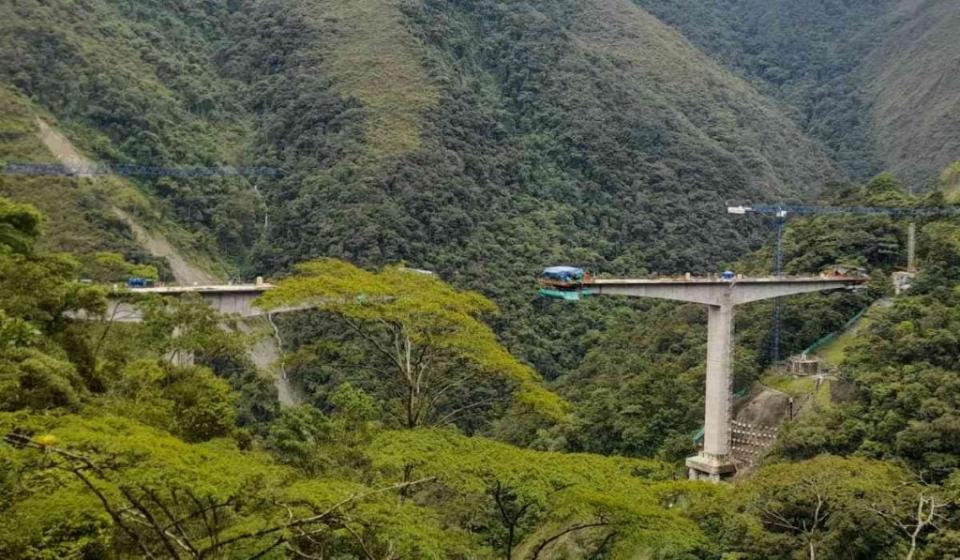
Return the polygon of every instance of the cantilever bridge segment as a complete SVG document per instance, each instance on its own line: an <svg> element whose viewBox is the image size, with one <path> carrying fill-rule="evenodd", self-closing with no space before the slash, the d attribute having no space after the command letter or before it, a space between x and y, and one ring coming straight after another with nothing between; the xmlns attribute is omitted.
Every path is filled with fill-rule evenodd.
<svg viewBox="0 0 960 560"><path fill-rule="evenodd" d="M792 277L717 279L588 279L583 282L583 289L594 295L607 295L655 298L706 305L708 309L708 335L706 369L706 388L703 450L686 461L691 479L717 482L734 474L736 469L731 452L732 362L735 305L796 294L854 288L866 282L866 278L821 276L817 277Z"/></svg>
<svg viewBox="0 0 960 560"><path fill-rule="evenodd" d="M109 299L108 316L115 322L141 322L142 314L135 302L126 300L126 296L138 296L159 295L169 297L176 297L192 294L198 295L219 313L246 318L267 315L267 311L256 306L255 301L264 293L274 287L271 283L258 282L254 284L208 285L184 286L167 286L136 288L126 288ZM301 309L284 308L269 311L270 315Z"/></svg>

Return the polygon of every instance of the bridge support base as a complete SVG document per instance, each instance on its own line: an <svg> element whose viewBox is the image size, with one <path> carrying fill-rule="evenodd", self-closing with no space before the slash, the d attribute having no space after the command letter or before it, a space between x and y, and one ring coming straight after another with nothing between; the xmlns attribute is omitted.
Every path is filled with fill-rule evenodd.
<svg viewBox="0 0 960 560"><path fill-rule="evenodd" d="M719 482L730 479L736 472L736 467L731 458L727 456L720 457L711 455L704 453L685 459L688 470L690 480L700 480L714 482Z"/></svg>

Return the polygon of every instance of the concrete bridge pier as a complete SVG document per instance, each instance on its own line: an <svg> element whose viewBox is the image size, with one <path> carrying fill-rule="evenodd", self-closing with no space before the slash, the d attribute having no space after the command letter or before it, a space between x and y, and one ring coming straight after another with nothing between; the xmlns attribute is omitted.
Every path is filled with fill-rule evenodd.
<svg viewBox="0 0 960 560"><path fill-rule="evenodd" d="M171 350L166 357L167 361L172 365L178 367L189 367L195 365L195 355L193 351L185 350ZM181 330L179 326L174 328L173 337L178 339L181 335Z"/></svg>
<svg viewBox="0 0 960 560"><path fill-rule="evenodd" d="M731 477L737 472L732 453L731 434L732 403L734 311L735 306L751 302L797 294L856 287L866 282L866 278L821 276L796 278L775 277L771 278L685 278L681 280L665 279L591 279L583 283L583 289L593 295L606 295L656 298L705 305L708 309L708 340L707 345L704 444L702 452L685 460L690 479L717 482Z"/></svg>
<svg viewBox="0 0 960 560"><path fill-rule="evenodd" d="M109 321L124 322L142 322L143 313L131 297L155 295L170 297L180 297L190 294L198 295L217 312L238 319L237 324L239 332L261 334L249 350L249 357L260 370L274 373L280 404L294 407L303 400L293 383L287 378L279 359L282 351L279 333L272 321L271 315L310 309L310 305L263 310L256 305L256 299L274 287L258 278L256 284L189 286L168 286L125 289L110 299L107 316ZM192 352L182 350L169 352L165 358L175 366L193 366L196 358ZM266 322L255 324L259 317L264 317ZM174 333L174 337L181 335L178 328ZM91 319L84 316L76 316L81 319Z"/></svg>
<svg viewBox="0 0 960 560"><path fill-rule="evenodd" d="M686 460L690 480L708 480L716 482L733 475L736 469L731 452L730 424L732 407L734 306L727 301L719 305L708 305L708 337L706 367L705 424L703 451L697 455Z"/></svg>

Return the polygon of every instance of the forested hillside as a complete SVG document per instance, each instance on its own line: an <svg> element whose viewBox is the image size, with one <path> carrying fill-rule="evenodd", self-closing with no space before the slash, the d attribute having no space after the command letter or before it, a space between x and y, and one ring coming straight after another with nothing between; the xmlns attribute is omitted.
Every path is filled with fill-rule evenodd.
<svg viewBox="0 0 960 560"><path fill-rule="evenodd" d="M12 164L0 178L0 192L18 201L33 203L50 217L43 243L46 249L68 250L91 260L104 253L123 255L133 261L158 268L160 279L188 283L209 281L214 276L203 267L223 271L227 260L211 257L204 232L187 231L173 220L162 202L142 192L128 180L116 176L92 174L81 170L93 166L57 128L57 121L52 115L24 97L7 89L0 89L0 119L4 132L0 140L0 154ZM54 167L59 172L50 176L32 170ZM24 173L9 171L15 167L24 169Z"/></svg>
<svg viewBox="0 0 960 560"><path fill-rule="evenodd" d="M955 2L944 0L933 2L907 0L899 2L888 18L889 24L882 41L866 60L864 74L875 100L872 106L872 119L878 150L884 168L917 186L923 186L942 169L960 158L960 54L960 47L955 39L955 32L960 24L960 10Z"/></svg>
<svg viewBox="0 0 960 560"><path fill-rule="evenodd" d="M942 329L951 319L943 303L929 318L915 312L927 289L892 312L896 328L917 334L911 348L934 351L937 360L928 370L911 366L915 354L871 355L886 362L892 391L864 392L863 400L834 416L818 415L790 432L780 453L804 457L813 445L843 453L858 448L872 458L829 456L771 465L734 486L684 482L673 462L519 448L479 436L465 437L451 418L484 396L461 391L487 376L500 376L515 407L502 417L510 423L524 422L531 415L550 420L560 432L584 429L566 415L564 401L542 387L534 373L504 352L480 320L493 306L478 294L458 291L427 275L395 267L375 275L332 260L309 262L273 292L266 306L326 297L323 312L337 317L375 349L399 338L412 346L416 369L431 362L416 392L388 390L378 398L349 383L339 383L323 406L276 407L269 381L244 357L248 341L198 300L146 300L143 324L113 323L105 310L106 284L130 273L121 266L101 269L96 284L76 281L78 263L68 255L45 252L38 243L44 218L32 208L0 199L0 433L0 554L7 558L294 558L308 556L355 558L547 559L552 558L776 559L813 558L942 558L960 543L955 516L958 487L951 427L956 404L950 389L956 365ZM383 389L407 387L402 363L366 361ZM923 255L931 267L958 262L958 243L950 249ZM891 322L869 331L879 348L889 348ZM316 351L340 347L346 356L357 355L353 348L328 338L314 340ZM955 226L932 223L923 232L958 239ZM168 357L179 352L193 353L195 365L173 365ZM899 454L924 475L921 481L892 459ZM672 389L649 386L647 394L665 399ZM897 366L913 377L897 381ZM649 447L622 451L647 454ZM87 321L71 320L82 310ZM643 442L633 430L630 442Z"/></svg>
<svg viewBox="0 0 960 560"><path fill-rule="evenodd" d="M871 100L858 80L857 71L864 57L883 36L874 30L881 28L879 22L892 4L893 0L871 0L856 2L837 0L813 0L785 1L751 0L740 2L682 0L678 2L666 0L635 0L665 22L680 29L690 40L727 66L749 78L765 92L778 99L804 131L823 142L839 165L855 179L865 179L881 170L880 159L874 148L870 116Z"/></svg>
<svg viewBox="0 0 960 560"><path fill-rule="evenodd" d="M248 134L243 111L233 93L237 88L218 74L209 62L215 52L214 41L224 36L216 30L230 10L212 2L197 8L193 3L151 3L71 2L52 4L32 2L5 3L0 21L0 46L5 54L0 65L3 84L34 102L41 109L48 112L71 141L97 163L177 168L242 164ZM191 229L195 239L189 244L209 253L222 250L235 259L242 259L257 235L258 209L256 194L242 178L171 176L139 179L147 191L163 200L175 220ZM13 155L4 154L4 162L18 161Z"/></svg>
<svg viewBox="0 0 960 560"><path fill-rule="evenodd" d="M727 2L720 0L697 1L635 0L725 65L746 76L763 91L778 99L804 131L824 143L837 163L854 179L863 180L881 171L893 171L915 190L929 189L939 171L957 159L960 128L956 81L960 52L951 38L960 14L954 1L876 0L857 1L825 0Z"/></svg>
<svg viewBox="0 0 960 560"><path fill-rule="evenodd" d="M955 1L703 0L227 0L15 0L0 7L0 558L212 558L455 559L940 560L960 552L960 226L950 212L918 218L920 272L910 292L894 297L889 275L906 267L907 223L891 215L786 216L782 270L799 276L862 269L870 276L863 289L790 297L780 309L780 354L798 353L869 309L869 320L845 333L845 346L828 378L790 381L837 387L791 405L778 437L730 486L687 481L683 459L697 452L704 415L706 315L702 305L602 297L572 303L537 297L535 279L545 265L573 263L600 275L769 274L774 262L774 219L727 214L727 203L792 202L953 210L960 184ZM258 323L218 314L200 298L138 297L120 287L130 278L186 284L251 280L258 275L275 283L256 304L276 313ZM771 300L737 307L733 391L742 396L771 390ZM136 302L143 322L120 322L107 303ZM114 165L115 174L83 172L88 163Z"/></svg>
<svg viewBox="0 0 960 560"><path fill-rule="evenodd" d="M451 272L465 270L465 247L481 248L489 262L514 273L505 255L551 251L532 231L519 231L514 216L531 214L554 234L557 258L583 255L600 266L619 258L615 269L703 267L743 246L718 210L728 197L770 198L810 193L834 175L826 158L762 96L693 49L682 38L627 2L562 3L534 6L479 2L404 4L329 1L296 3L248 2L235 5L70 3L54 8L31 2L8 6L2 35L7 56L1 70L6 82L56 115L80 146L99 159L160 165L260 164L278 168L284 178L258 185L274 215L256 253L256 267L268 272L310 255L331 254L371 263L402 259ZM147 189L168 201L181 222L208 230L218 245L240 258L256 237L241 218L257 207L249 181L163 179L145 181ZM709 225L684 255L647 240L680 235L692 224ZM714 234L732 238L722 251L703 241ZM353 221L348 232L336 224L347 216Z"/></svg>
<svg viewBox="0 0 960 560"><path fill-rule="evenodd" d="M108 2L72 3L56 8L33 2L14 4L3 24L4 51L21 54L2 61L0 71L9 85L53 113L70 138L96 160L161 166L230 165L276 168L278 177L139 177L141 188L166 202L172 217L195 232L190 249L223 254L249 275L279 273L302 259L331 255L367 265L401 261L437 271L457 285L481 289L505 308L500 328L510 346L552 377L576 365L578 341L548 332L550 321L530 322L529 279L543 263L570 261L615 273L704 271L739 255L760 233L753 222L735 224L722 212L726 200L770 200L808 196L839 175L823 152L757 91L690 46L686 40L625 0L520 4L479 1L449 3L256 1L230 5L165 2L114 5ZM575 314L568 323L589 328L588 317ZM557 340L558 353L541 350Z"/></svg>

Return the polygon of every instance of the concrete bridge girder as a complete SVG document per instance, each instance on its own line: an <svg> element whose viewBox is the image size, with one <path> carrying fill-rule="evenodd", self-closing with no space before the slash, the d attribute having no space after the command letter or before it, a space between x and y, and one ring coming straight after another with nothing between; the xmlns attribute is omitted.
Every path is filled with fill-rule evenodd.
<svg viewBox="0 0 960 560"><path fill-rule="evenodd" d="M690 303L698 303L710 306L736 305L785 296L831 290L852 286L856 282L833 279L818 279L814 280L796 279L797 280L732 281L728 282L716 281L695 282L681 281L665 281L597 280L588 284L589 288L597 295L613 295L662 299Z"/></svg>
<svg viewBox="0 0 960 560"><path fill-rule="evenodd" d="M110 298L106 317L118 322L142 322L142 312L134 301L126 297L158 295L169 297L177 297L192 293L198 295L219 314L230 315L241 318L248 318L296 311L311 308L307 305L266 310L255 305L256 301L271 285L258 285L254 286L215 286L193 287L171 287L134 289L122 292L124 298L114 297Z"/></svg>
<svg viewBox="0 0 960 560"><path fill-rule="evenodd" d="M707 351L704 449L700 454L687 460L691 478L718 481L736 471L731 454L732 355L735 305L798 294L848 288L864 283L866 279L813 277L809 278L782 278L722 280L698 279L684 280L598 279L587 282L583 285L597 295L616 295L630 297L645 297L708 305L708 347ZM245 318L261 316L269 313L255 306L257 298L272 287L269 283L243 286L205 286L134 289L128 293L178 296L188 293L198 293L218 312ZM110 314L118 321L137 322L142 320L142 314L134 303L114 299L111 303ZM270 315L310 308L311 304L293 307L269 310Z"/></svg>

